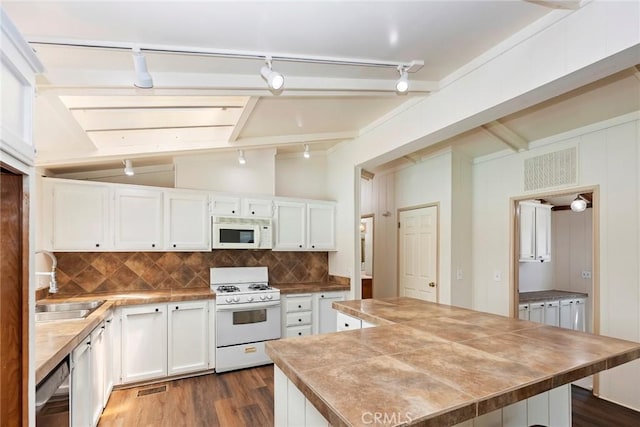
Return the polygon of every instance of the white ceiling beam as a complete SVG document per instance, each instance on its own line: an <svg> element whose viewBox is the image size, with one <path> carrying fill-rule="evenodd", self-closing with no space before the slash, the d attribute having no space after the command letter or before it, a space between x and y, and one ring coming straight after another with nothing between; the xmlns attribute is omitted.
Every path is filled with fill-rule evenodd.
<svg viewBox="0 0 640 427"><path fill-rule="evenodd" d="M517 152L527 151L529 147L529 142L524 139L523 138L501 123L497 121L493 121L482 126L481 128L488 134Z"/></svg>
<svg viewBox="0 0 640 427"><path fill-rule="evenodd" d="M236 123L234 128L229 138L229 141L232 142L236 141L250 117L259 99L258 97L250 97L246 104L240 117Z"/></svg>
<svg viewBox="0 0 640 427"><path fill-rule="evenodd" d="M57 178L74 179L99 179L103 178L116 177L124 175L124 168L118 168L116 169L109 169L88 171L56 174L51 174L48 176L53 176ZM141 175L150 173L169 172L175 171L173 164L167 164L144 166L136 166L134 161L133 164L134 170L136 175Z"/></svg>
<svg viewBox="0 0 640 427"><path fill-rule="evenodd" d="M633 68L634 72L634 76L640 81L640 65L635 65Z"/></svg>

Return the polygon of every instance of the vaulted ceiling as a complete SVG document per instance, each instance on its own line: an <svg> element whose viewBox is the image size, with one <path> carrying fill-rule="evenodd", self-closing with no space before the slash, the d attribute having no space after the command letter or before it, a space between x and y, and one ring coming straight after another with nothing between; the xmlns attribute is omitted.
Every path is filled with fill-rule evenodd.
<svg viewBox="0 0 640 427"><path fill-rule="evenodd" d="M337 143L348 140L435 92L454 71L552 11L554 7L578 8L580 1L408 1L344 2L296 1L196 2L182 1L28 2L8 0L1 4L47 68L38 79L35 137L38 165L56 172L116 167L125 156L147 164L171 162L172 156L195 151L220 151L272 147L281 152L301 151L304 143L314 150L326 150ZM640 109L639 70L632 69L474 130L442 144L456 143L474 157L509 148L520 149L531 141L589 123ZM398 96L393 88L399 72L393 67L334 65L334 61L415 64L409 71L410 94ZM270 93L259 73L266 56L274 56L273 67L285 75L285 89L279 93ZM134 88L133 48L141 48L154 83L151 89ZM413 155L413 160L429 153L430 149Z"/></svg>

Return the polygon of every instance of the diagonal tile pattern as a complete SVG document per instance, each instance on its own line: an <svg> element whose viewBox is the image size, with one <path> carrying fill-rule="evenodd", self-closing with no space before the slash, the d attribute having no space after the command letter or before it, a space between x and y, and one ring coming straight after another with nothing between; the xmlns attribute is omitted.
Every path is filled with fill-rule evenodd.
<svg viewBox="0 0 640 427"><path fill-rule="evenodd" d="M269 268L270 283L274 285L290 283L311 283L328 281L328 254L324 252L275 252L267 250L216 250L209 252L120 252L86 253L60 252L56 253L58 261L58 274L59 296L74 295L86 293L191 288L203 288L209 286L209 267L251 266L265 266Z"/></svg>

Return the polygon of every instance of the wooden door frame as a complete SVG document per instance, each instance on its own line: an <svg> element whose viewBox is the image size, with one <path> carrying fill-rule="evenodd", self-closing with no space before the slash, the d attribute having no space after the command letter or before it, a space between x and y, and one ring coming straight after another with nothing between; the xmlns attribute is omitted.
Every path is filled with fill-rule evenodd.
<svg viewBox="0 0 640 427"><path fill-rule="evenodd" d="M30 205L29 180L28 175L23 171L0 160L0 168L22 178L21 199L21 203L18 207L21 220L20 226L21 240L21 284L22 289L21 296L21 323L22 342L21 345L21 357L22 361L21 384L22 425L29 425L30 418L29 409L29 400L30 338L29 334L30 328L30 311L29 307L30 287L30 248L29 243L30 239L29 230Z"/></svg>
<svg viewBox="0 0 640 427"><path fill-rule="evenodd" d="M439 303L440 289L440 236L441 232L440 227L440 202L430 203L410 206L396 209L396 215L397 223L400 223L400 213L407 211L425 208L434 207L436 208L436 228L437 232L436 247L436 303ZM397 230L400 228L396 226L396 296L400 296L400 234Z"/></svg>
<svg viewBox="0 0 640 427"><path fill-rule="evenodd" d="M519 298L518 294L519 280L519 244L520 238L518 206L521 201L563 195L579 193L592 193L592 251L591 255L592 267L592 294L590 300L592 319L593 334L600 335L600 185L587 186L561 189L540 193L517 196L510 199L510 255L509 306L509 312L512 318L518 318L518 304ZM597 395L599 391L599 375L594 373L593 394Z"/></svg>
<svg viewBox="0 0 640 427"><path fill-rule="evenodd" d="M371 232L372 240L371 244L372 246L371 274L372 278L375 277L375 237L375 214L371 213L369 214L361 215L359 220L371 218L372 222L372 228ZM362 300L362 278L360 274L360 290L361 294L360 295ZM373 278L372 280L372 299L373 297ZM362 257L362 254L359 255Z"/></svg>

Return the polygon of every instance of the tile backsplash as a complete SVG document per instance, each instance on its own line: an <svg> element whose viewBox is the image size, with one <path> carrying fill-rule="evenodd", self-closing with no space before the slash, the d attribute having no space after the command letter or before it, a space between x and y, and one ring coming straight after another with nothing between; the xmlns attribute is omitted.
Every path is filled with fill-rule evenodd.
<svg viewBox="0 0 640 427"><path fill-rule="evenodd" d="M75 295L86 293L168 289L195 288L205 288L209 286L209 267L267 266L269 270L269 280L272 285L291 283L307 283L328 281L328 254L324 252L279 252L267 250L216 250L209 252L102 252L98 253L56 252L57 260L58 296Z"/></svg>

